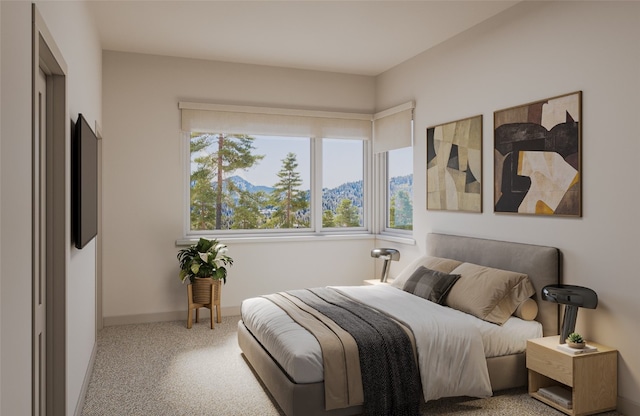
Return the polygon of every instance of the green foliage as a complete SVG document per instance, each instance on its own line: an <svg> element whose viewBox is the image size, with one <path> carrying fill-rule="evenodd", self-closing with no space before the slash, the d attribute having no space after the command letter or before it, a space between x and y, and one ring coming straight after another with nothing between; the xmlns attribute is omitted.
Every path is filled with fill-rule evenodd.
<svg viewBox="0 0 640 416"><path fill-rule="evenodd" d="M410 194L405 190L399 190L396 195L395 200L393 215L395 228L408 229L412 229L413 211L413 207Z"/></svg>
<svg viewBox="0 0 640 416"><path fill-rule="evenodd" d="M326 228L335 227L335 218L333 212L330 210L326 210L323 212L322 225L322 226Z"/></svg>
<svg viewBox="0 0 640 416"><path fill-rule="evenodd" d="M188 277L192 284L196 277L210 277L214 279L221 279L226 283L227 272L226 267L233 264L233 259L226 254L228 250L226 245L219 243L217 239L211 240L204 238L200 238L197 244L192 245L187 248L179 250L177 257L181 271L179 277L183 283Z"/></svg>
<svg viewBox="0 0 640 416"><path fill-rule="evenodd" d="M356 227L360 226L360 218L358 214L358 208L352 205L352 201L348 199L343 199L337 209L335 220L336 226L343 227Z"/></svg>
<svg viewBox="0 0 640 416"><path fill-rule="evenodd" d="M390 200L389 213L389 225L388 223L389 228L396 228L395 221L396 215L395 217L396 205L396 199L395 195L393 196L392 196Z"/></svg>
<svg viewBox="0 0 640 416"><path fill-rule="evenodd" d="M299 188L302 184L300 173L296 171L298 166L296 154L290 152L282 161L282 168L277 174L279 180L274 186L271 196L271 204L274 206L275 210L269 222L270 228L305 228L309 226L308 221L298 216L298 212L309 208L309 203L307 199L307 193Z"/></svg>
<svg viewBox="0 0 640 416"><path fill-rule="evenodd" d="M254 148L253 143L255 139L246 135L213 134L203 133L192 133L191 137L190 146L192 161L197 167L191 175L191 192L190 196L191 208L191 229L200 230L223 229L230 222L230 218L223 218L223 205L229 206L232 202L229 193L224 191L224 179L238 170L250 168L264 158L264 155L253 155Z"/></svg>
<svg viewBox="0 0 640 416"><path fill-rule="evenodd" d="M237 204L234 207L233 214L232 229L258 229L262 227L266 221L263 214L261 212L261 208L265 205L268 198L264 191L260 191L253 193L246 191L237 190L238 196L239 195Z"/></svg>
<svg viewBox="0 0 640 416"><path fill-rule="evenodd" d="M569 342L576 343L580 343L584 342L584 340L582 336L578 333L572 332L574 333L569 334L567 338L568 343Z"/></svg>

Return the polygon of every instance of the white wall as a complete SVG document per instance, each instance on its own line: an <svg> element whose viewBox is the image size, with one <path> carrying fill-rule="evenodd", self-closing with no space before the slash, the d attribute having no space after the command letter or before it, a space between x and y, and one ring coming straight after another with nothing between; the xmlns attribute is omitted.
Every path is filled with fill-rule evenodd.
<svg viewBox="0 0 640 416"><path fill-rule="evenodd" d="M2 320L2 367L1 414L31 414L31 269L31 118L31 3L2 1L2 139L1 145L2 211L2 261L1 302ZM67 63L67 101L69 122L74 121L80 111L92 123L101 120L101 50L98 38L85 4L80 2L45 2L36 3L41 15ZM68 266L66 300L67 304L66 399L68 416L75 413L95 343L95 242L80 251L72 247L69 241L70 259Z"/></svg>
<svg viewBox="0 0 640 416"><path fill-rule="evenodd" d="M379 76L376 85L376 105L378 109L409 99L416 99L414 177L414 227L418 236L434 231L554 246L562 250L564 283L588 286L599 294L599 304L597 310L579 310L578 328L587 338L619 349L619 392L622 408L630 414L640 412L640 365L638 319L640 313L636 259L640 230L637 208L640 204L638 158L640 151L637 126L640 90L640 2L523 2L475 28L416 57ZM556 218L493 214L493 111L571 92L583 90L582 149L583 175L583 218ZM483 214L426 211L426 127L483 113Z"/></svg>
<svg viewBox="0 0 640 416"><path fill-rule="evenodd" d="M103 127L103 305L105 324L164 319L186 319L186 287L179 282L176 240L183 237L184 199L183 167L178 100L359 112L372 112L374 104L374 78L369 77L195 60L105 51L103 55L104 122ZM243 243L223 238L234 261L222 294L222 311L237 310L242 300L248 297L287 289L343 283L357 284L373 275L374 260L369 255L374 239L344 240L329 239L286 242Z"/></svg>

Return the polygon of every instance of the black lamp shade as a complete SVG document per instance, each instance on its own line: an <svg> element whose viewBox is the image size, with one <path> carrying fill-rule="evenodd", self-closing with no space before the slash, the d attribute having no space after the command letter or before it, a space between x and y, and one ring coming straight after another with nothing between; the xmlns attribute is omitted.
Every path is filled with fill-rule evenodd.
<svg viewBox="0 0 640 416"><path fill-rule="evenodd" d="M592 309L596 309L598 302L598 298L596 293L591 289L585 287L561 284L545 286L540 293L543 300L565 305L564 316L561 330L560 343L564 342L570 333L574 332L577 318L578 307L582 307Z"/></svg>

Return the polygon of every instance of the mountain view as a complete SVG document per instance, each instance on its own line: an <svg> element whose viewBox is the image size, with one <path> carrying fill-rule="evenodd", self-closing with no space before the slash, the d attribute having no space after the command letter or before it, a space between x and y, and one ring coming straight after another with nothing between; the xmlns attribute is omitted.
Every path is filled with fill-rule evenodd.
<svg viewBox="0 0 640 416"><path fill-rule="evenodd" d="M310 192L309 141L276 137L256 138L240 134L222 134L192 133L190 144L191 162L190 187L190 225L192 230L236 229L248 230L300 228L312 228L312 210ZM322 190L321 212L314 213L321 217L322 228L361 227L365 226L363 185L361 168L356 167L360 162L351 165L350 159L362 157L362 143L355 150L343 144L334 148L336 143L327 142L327 149L334 149L326 155L328 163L336 164L323 181L331 186ZM390 196L387 215L389 228L411 228L413 211L411 191L412 175L401 176L407 171L399 169L391 180ZM336 155L344 156L345 152L351 156L339 162ZM242 177L232 172L247 172ZM225 180L224 173L231 173Z"/></svg>
<svg viewBox="0 0 640 416"><path fill-rule="evenodd" d="M329 210L335 212L338 206L342 200L347 199L351 200L353 205L357 207L360 213L362 212L363 192L363 181L357 181L355 182L348 182L340 185L334 188L323 188L323 198L322 207L323 211ZM412 199L413 175L405 175L391 178L390 183L391 198L395 197L400 190L406 190ZM227 178L240 190L252 193L262 191L268 194L272 192L274 188L266 186L256 186L237 175ZM307 201L309 198L309 190L306 191Z"/></svg>

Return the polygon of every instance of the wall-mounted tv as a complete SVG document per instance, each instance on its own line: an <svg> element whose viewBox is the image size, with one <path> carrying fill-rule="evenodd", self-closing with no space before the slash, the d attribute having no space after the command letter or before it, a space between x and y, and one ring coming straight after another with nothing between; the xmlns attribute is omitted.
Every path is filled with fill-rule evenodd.
<svg viewBox="0 0 640 416"><path fill-rule="evenodd" d="M72 186L72 237L76 248L81 249L86 245L97 235L98 223L98 139L83 115L79 114L73 133L72 140L71 182Z"/></svg>

